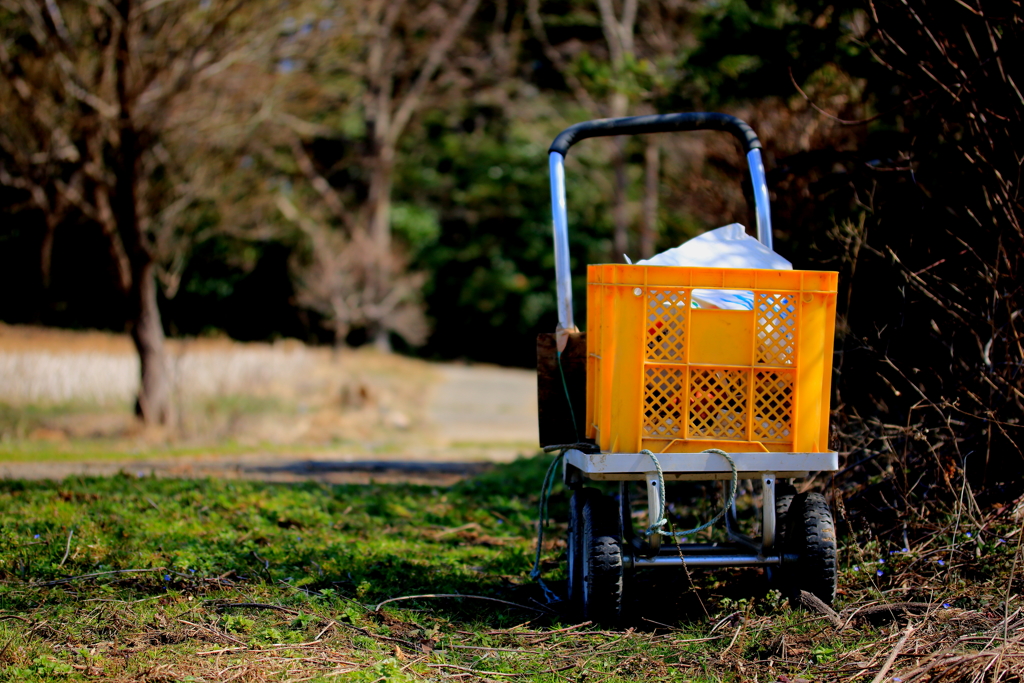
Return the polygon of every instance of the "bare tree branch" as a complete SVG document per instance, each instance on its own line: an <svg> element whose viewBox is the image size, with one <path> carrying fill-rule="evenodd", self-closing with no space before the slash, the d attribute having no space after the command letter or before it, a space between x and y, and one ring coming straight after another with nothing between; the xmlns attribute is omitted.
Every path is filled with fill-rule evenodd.
<svg viewBox="0 0 1024 683"><path fill-rule="evenodd" d="M600 112L601 108L568 66L567 62L554 46L549 41L540 11L540 0L527 0L527 16L534 36L540 43L547 58L566 81L576 100L587 109L596 113Z"/></svg>
<svg viewBox="0 0 1024 683"><path fill-rule="evenodd" d="M419 108L424 92L457 38L463 31L479 5L480 0L465 0L455 17L446 23L446 27L443 33L431 47L414 83L402 99L396 110L389 131L390 143L394 145L408 123L413 113Z"/></svg>

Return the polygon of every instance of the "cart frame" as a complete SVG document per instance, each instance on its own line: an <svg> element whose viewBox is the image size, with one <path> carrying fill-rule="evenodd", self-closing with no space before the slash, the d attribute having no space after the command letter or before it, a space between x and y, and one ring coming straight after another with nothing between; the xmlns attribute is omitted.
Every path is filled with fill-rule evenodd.
<svg viewBox="0 0 1024 683"><path fill-rule="evenodd" d="M660 534L655 534L642 541L631 530L631 519L624 513L620 517L625 537L641 542L627 543L623 560L627 568L682 566L746 566L779 565L788 560L777 547L776 482L780 479L804 478L812 471L834 471L838 469L837 452L819 453L729 453L737 465L738 479L760 479L762 499L760 538L749 538L737 529L735 505L725 516L726 530L732 544L707 544L685 543L662 547ZM661 481L650 457L642 453L589 453L569 448L564 454L563 481L572 489L580 488L586 480L627 482L644 480L647 490L648 520L656 509ZM664 481L728 481L733 474L722 458L712 453L658 453ZM619 491L622 499L626 499L625 491Z"/></svg>
<svg viewBox="0 0 1024 683"><path fill-rule="evenodd" d="M756 452L731 453L739 479L760 480L762 503L759 538L748 537L737 529L735 501L724 517L729 543L673 543L663 548L661 533L637 534L633 529L627 487L628 482L645 481L647 490L648 520L658 508L659 488L666 481L722 481L732 479L733 472L726 460L716 453L658 453L662 476L649 453L613 453L577 444L564 450L563 479L569 488L580 493L585 481L620 481L618 520L621 545L621 568L626 570L652 567L691 566L775 566L800 562L800 552L793 552L792 544L780 548L778 541L781 520L777 518L776 480L806 477L810 472L838 470L838 454L833 451L808 453ZM761 143L752 129L743 121L728 115L712 113L679 113L588 121L569 127L556 137L549 150L558 318L559 353L564 349L567 333L576 331L573 315L564 161L569 148L578 141L592 137L703 130L717 130L731 133L743 145L752 181L758 240L771 250L772 240L768 189L761 154ZM579 552L581 523L575 516L570 519L570 598L579 587L580 577L573 578L574 552ZM819 498L827 513L826 536L831 533L833 571L831 581L834 596L834 524L823 498ZM582 583L590 581L584 562ZM597 610L598 616L619 613ZM584 616L589 616L584 598Z"/></svg>

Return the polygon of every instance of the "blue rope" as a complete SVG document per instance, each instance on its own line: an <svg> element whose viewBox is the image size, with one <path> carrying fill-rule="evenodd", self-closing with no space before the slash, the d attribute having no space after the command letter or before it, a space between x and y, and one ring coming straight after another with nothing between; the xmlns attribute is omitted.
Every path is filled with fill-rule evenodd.
<svg viewBox="0 0 1024 683"><path fill-rule="evenodd" d="M543 481L539 505L539 517L535 559L530 575L540 586L548 604L562 600L546 585L541 576L540 564L545 526L548 518L548 502L558 468L567 449L581 444L573 444L546 448L545 452L556 450L560 451L558 455L549 466ZM577 442L579 442L579 435L574 411L561 360L561 351L555 354L563 388L567 402L573 427Z"/></svg>
<svg viewBox="0 0 1024 683"><path fill-rule="evenodd" d="M541 577L540 563L542 550L544 531L548 517L548 501L554 482L556 472L565 452L558 455L549 466L543 481L538 511L539 512L538 533L534 565L530 573L530 577L538 582L542 590L547 603L559 602L560 598L548 587Z"/></svg>
<svg viewBox="0 0 1024 683"><path fill-rule="evenodd" d="M722 518L735 501L738 481L738 474L735 462L729 454L719 449L707 449L702 453L713 453L724 457L729 463L732 474L730 492L724 507L714 518L696 528L677 532L669 532L662 529L668 521L665 516L666 500L664 473L657 457L652 451L645 449L639 452L650 456L656 467L659 483L659 502L657 514L652 514L652 523L643 534L646 538L656 533L668 537L677 538L694 534L710 527Z"/></svg>

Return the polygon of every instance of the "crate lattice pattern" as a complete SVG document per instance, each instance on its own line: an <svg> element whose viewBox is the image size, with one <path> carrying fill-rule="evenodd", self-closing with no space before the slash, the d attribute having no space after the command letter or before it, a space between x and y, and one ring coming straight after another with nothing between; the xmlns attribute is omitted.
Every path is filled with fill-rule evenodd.
<svg viewBox="0 0 1024 683"><path fill-rule="evenodd" d="M792 294L765 293L757 292L755 296L756 330L756 363L774 366L795 366L795 342L797 331L796 303Z"/></svg>
<svg viewBox="0 0 1024 683"><path fill-rule="evenodd" d="M646 332L646 360L657 361L684 362L686 322L687 311L690 307L690 290L660 289L647 289Z"/></svg>
<svg viewBox="0 0 1024 683"><path fill-rule="evenodd" d="M685 399L685 368L666 366L648 366L645 371L644 410L643 432L645 437L661 437L678 438L682 436L686 410Z"/></svg>
<svg viewBox="0 0 1024 683"><path fill-rule="evenodd" d="M794 391L795 371L754 370L753 440L765 442L789 442L793 440Z"/></svg>
<svg viewBox="0 0 1024 683"><path fill-rule="evenodd" d="M692 366L689 386L690 408L688 431L690 438L698 438L728 440L746 440L748 379L746 370L707 369Z"/></svg>
<svg viewBox="0 0 1024 683"><path fill-rule="evenodd" d="M755 364L763 367L751 369L685 367L686 330L690 305L690 290L649 288L646 293L646 354L643 432L645 438L668 439L683 438L788 443L794 440L796 340L797 334L797 305L793 294L755 292ZM658 361L680 365L657 365ZM751 424L748 436L748 416Z"/></svg>

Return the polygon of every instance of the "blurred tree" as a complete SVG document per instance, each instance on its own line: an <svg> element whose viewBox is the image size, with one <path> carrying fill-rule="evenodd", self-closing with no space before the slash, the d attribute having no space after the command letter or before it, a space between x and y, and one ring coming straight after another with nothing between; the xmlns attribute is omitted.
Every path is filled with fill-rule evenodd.
<svg viewBox="0 0 1024 683"><path fill-rule="evenodd" d="M347 288L348 300L355 296L363 301L362 316L377 347L390 350L390 332L397 332L415 345L423 342L422 324L412 322L413 311L408 305L395 307L419 289L403 274L402 260L393 253L391 226L391 202L398 145L411 120L423 107L440 104L434 99L443 92L447 98L458 97L450 88L469 85L459 69L459 43L479 5L479 0L431 1L405 0L378 0L355 4L353 22L361 39L357 51L342 65L360 82L362 91L358 101L352 103L360 113L365 132L366 145L359 163L367 172L367 190L346 248L371 248L360 257L372 266L354 289L340 279L327 289L333 293L327 296L310 295L316 299L335 298ZM341 310L332 305L330 311L340 314Z"/></svg>
<svg viewBox="0 0 1024 683"><path fill-rule="evenodd" d="M403 148L396 183L398 207L431 207L436 213L436 233L418 243L413 262L431 274L423 289L435 327L423 352L433 357L458 358L528 366L536 360L533 340L538 330L554 330L556 322L549 180L545 150L551 139L580 114L560 115L547 97L524 83L519 89L479 93L474 101L457 110L426 112ZM611 229L605 147L581 145L567 174L570 249L578 303L585 299L584 264L603 261L610 249ZM585 310L577 304L578 320L585 321ZM495 112L494 100L504 105Z"/></svg>
<svg viewBox="0 0 1024 683"><path fill-rule="evenodd" d="M610 118L624 117L629 113L630 97L625 85L627 65L636 61L634 37L637 8L637 0L622 0L621 16L616 13L612 0L597 0L603 32L610 54L611 84L607 109ZM613 218L614 224L613 259L617 260L628 251L629 217L627 203L627 180L626 136L616 136L612 143L616 147L612 162L614 177Z"/></svg>
<svg viewBox="0 0 1024 683"><path fill-rule="evenodd" d="M164 274L167 287L176 289L175 261L180 257L182 212L195 201L208 178L185 165L164 142L176 122L173 111L197 83L224 70L252 48L245 30L269 15L263 10L246 15L244 2L189 2L182 0L142 3L126 0L102 4L66 4L63 8L51 0L12 0L0 6L0 135L0 184L22 194L22 208L42 212L46 226L41 269L47 279L54 231L58 223L76 219L100 227L127 303L129 329L141 360L141 383L136 410L146 422L166 423L170 412L170 388L156 278L162 264L172 264Z"/></svg>
<svg viewBox="0 0 1024 683"><path fill-rule="evenodd" d="M694 40L693 11L689 6L671 2L638 3L634 0L585 0L548 2L548 16L542 15L540 0L529 0L528 13L536 35L544 47L544 55L560 73L579 104L588 110L588 117L616 117L661 112L665 93L676 89L685 48ZM607 142L611 150L613 242L610 256L613 261L620 261L630 248L629 232L639 215L639 247L641 257L653 256L657 218L661 140L656 136L647 136L643 142L644 185L641 211L632 210L630 199L630 139L619 135ZM557 30L558 43L549 39L548 25Z"/></svg>
<svg viewBox="0 0 1024 683"><path fill-rule="evenodd" d="M426 342L428 330L420 300L426 274L421 272L407 273L407 264L393 248L381 254L365 232L356 230L350 237L338 230L333 230L312 222L300 213L286 196L278 195L280 213L303 228L309 248L307 258L294 267L299 286L296 298L298 304L320 313L332 333L336 348L344 345L352 328L376 325L388 332L394 332L411 345L418 346ZM390 274L386 295L382 297L377 277L381 268ZM381 258L397 260L381 263Z"/></svg>
<svg viewBox="0 0 1024 683"><path fill-rule="evenodd" d="M420 295L424 274L408 272L407 244L392 241L392 198L399 143L420 110L458 100L473 81L471 58L483 48L467 31L479 7L479 0L374 0L370 2L344 2L337 6L330 22L327 41L318 37L319 31L299 31L284 79L309 85L313 94L287 106L319 123L296 132L286 164L296 166L310 191L293 193L292 185L277 190L280 213L304 233L304 244L291 261L300 306L316 311L339 345L355 327L366 331L379 348L390 349L392 333L414 346L422 344L428 332Z"/></svg>

